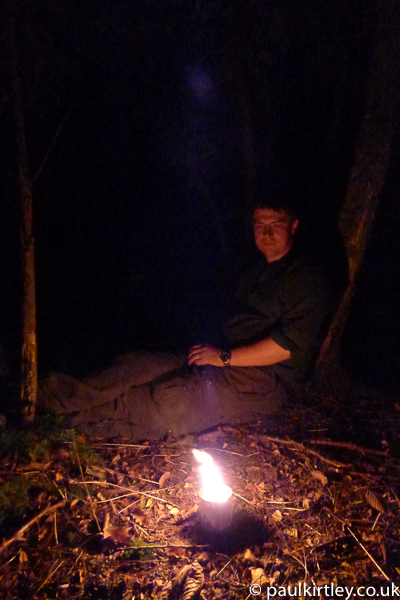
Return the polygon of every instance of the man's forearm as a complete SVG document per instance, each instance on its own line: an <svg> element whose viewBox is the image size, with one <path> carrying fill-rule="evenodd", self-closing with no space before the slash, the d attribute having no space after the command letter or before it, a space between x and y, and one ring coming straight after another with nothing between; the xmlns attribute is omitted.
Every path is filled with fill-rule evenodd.
<svg viewBox="0 0 400 600"><path fill-rule="evenodd" d="M232 366L240 367L257 366L265 366L274 364L290 359L290 351L283 348L270 338L269 338L248 346L242 347L232 350L230 364Z"/></svg>
<svg viewBox="0 0 400 600"><path fill-rule="evenodd" d="M290 359L290 351L286 350L280 346L272 339L268 338L252 345L241 347L231 351L231 356L230 365L236 367L267 366ZM208 364L220 367L225 367L220 356L221 350L216 348L202 345L196 345L191 348L188 355L188 365L195 364L199 366Z"/></svg>

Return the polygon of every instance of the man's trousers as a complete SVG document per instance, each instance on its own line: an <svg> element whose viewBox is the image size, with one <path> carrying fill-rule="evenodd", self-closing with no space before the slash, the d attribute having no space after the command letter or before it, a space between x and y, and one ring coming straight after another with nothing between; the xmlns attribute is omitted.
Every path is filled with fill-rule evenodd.
<svg viewBox="0 0 400 600"><path fill-rule="evenodd" d="M170 432L175 436L198 432L220 424L235 424L256 421L276 411L284 399L284 390L271 367L242 367L186 366L184 357L172 354L135 353L120 357L109 369L80 381L66 375L54 373L45 381L40 393L41 402L56 413L66 415L71 427L77 427L94 437L123 438L134 441L161 437Z"/></svg>

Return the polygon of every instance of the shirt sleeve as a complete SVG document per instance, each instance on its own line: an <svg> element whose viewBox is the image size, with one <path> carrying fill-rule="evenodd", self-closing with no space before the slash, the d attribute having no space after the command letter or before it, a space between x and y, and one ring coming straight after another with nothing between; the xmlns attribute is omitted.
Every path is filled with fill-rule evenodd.
<svg viewBox="0 0 400 600"><path fill-rule="evenodd" d="M280 300L281 305L280 318L270 332L270 337L281 347L292 352L287 365L293 368L304 368L311 365L315 358L324 334L328 319L332 311L332 301L328 284L320 271L315 266L307 265L298 265L290 272L286 274L282 284Z"/></svg>

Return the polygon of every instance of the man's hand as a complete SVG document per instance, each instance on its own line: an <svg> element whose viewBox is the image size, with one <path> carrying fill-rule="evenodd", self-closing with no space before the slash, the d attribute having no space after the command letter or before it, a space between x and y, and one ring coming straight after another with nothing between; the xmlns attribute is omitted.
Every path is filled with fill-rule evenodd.
<svg viewBox="0 0 400 600"><path fill-rule="evenodd" d="M219 367L225 366L220 357L221 350L212 347L201 345L195 345L189 350L188 357L188 364L190 365L195 364L199 366L208 364Z"/></svg>

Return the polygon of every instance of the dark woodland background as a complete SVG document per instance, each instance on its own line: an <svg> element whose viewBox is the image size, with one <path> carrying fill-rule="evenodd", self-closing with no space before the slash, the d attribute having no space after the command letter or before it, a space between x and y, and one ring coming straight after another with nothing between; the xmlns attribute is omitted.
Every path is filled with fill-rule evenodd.
<svg viewBox="0 0 400 600"><path fill-rule="evenodd" d="M211 338L225 312L225 300L240 272L254 257L251 236L245 225L246 209L256 182L285 182L301 213L300 242L335 276L340 270L342 251L336 226L362 118L378 8L372 0L279 1L145 0L138 2L117 0L67 1L34 0L18 4L18 37L31 174L34 181L34 223L36 240L39 372L43 377L50 368L78 375L106 364L116 355L136 348L181 349ZM400 138L397 134L388 175L342 346L342 359L354 374L373 387L400 392L399 316L400 294L400 178L399 174ZM20 349L21 261L19 239L19 210L16 191L16 154L5 53L1 59L0 134L0 269L1 291L0 336L13 375L18 372Z"/></svg>

